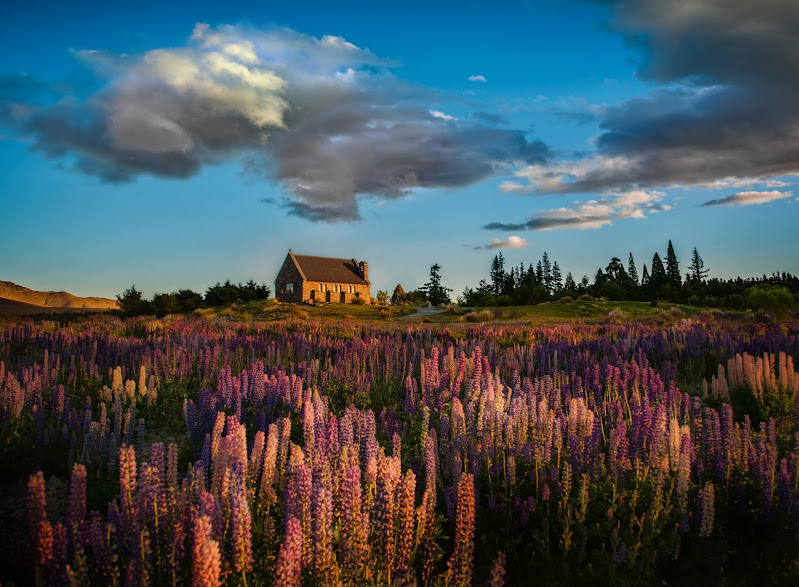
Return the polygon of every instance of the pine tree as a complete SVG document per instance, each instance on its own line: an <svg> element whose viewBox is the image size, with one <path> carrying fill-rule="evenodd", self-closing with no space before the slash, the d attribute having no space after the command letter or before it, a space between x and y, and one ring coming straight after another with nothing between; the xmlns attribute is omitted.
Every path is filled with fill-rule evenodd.
<svg viewBox="0 0 799 587"><path fill-rule="evenodd" d="M635 264L632 253L630 251L629 255L628 270L628 275L631 280L634 281L637 286L639 282L637 270Z"/></svg>
<svg viewBox="0 0 799 587"><path fill-rule="evenodd" d="M435 306L450 302L449 294L452 290L441 285L440 266L436 263L430 268L430 280L423 287L419 288L426 293L431 304Z"/></svg>
<svg viewBox="0 0 799 587"><path fill-rule="evenodd" d="M678 262L671 240L669 240L668 244L666 262L666 269L665 267L667 282L677 288L682 287L682 281Z"/></svg>
<svg viewBox="0 0 799 587"><path fill-rule="evenodd" d="M704 268L704 263L696 248L693 248L692 261L689 267L690 272L689 276L693 281L702 282L709 272L710 271Z"/></svg>
<svg viewBox="0 0 799 587"><path fill-rule="evenodd" d="M554 262L552 270L552 279L553 291L560 291L562 288L562 276L560 268L557 262Z"/></svg>
<svg viewBox="0 0 799 587"><path fill-rule="evenodd" d="M504 258L501 252L493 258L490 274L492 285L492 293L495 295L501 295L506 282L506 273L504 269Z"/></svg>
<svg viewBox="0 0 799 587"><path fill-rule="evenodd" d="M656 293L661 287L667 283L667 274L663 264L657 252L653 255L652 266L652 270L649 282L651 287L652 287Z"/></svg>
<svg viewBox="0 0 799 587"><path fill-rule="evenodd" d="M565 281L564 285L564 289L570 291L576 291L576 285L572 275L571 272L568 272Z"/></svg>
<svg viewBox="0 0 799 587"><path fill-rule="evenodd" d="M542 284L544 281L544 277L542 264L540 260L539 260L536 266L535 275L535 280L537 284Z"/></svg>
<svg viewBox="0 0 799 587"><path fill-rule="evenodd" d="M646 264L644 264L643 269L643 271L641 281L641 287L646 288L650 285L650 277Z"/></svg>
<svg viewBox="0 0 799 587"><path fill-rule="evenodd" d="M552 267L547 252L545 251L542 256L543 282L548 292L551 294L553 290L553 282Z"/></svg>
<svg viewBox="0 0 799 587"><path fill-rule="evenodd" d="M502 295L512 295L516 287L517 277L517 270L514 266L510 272L506 274L505 279L502 290Z"/></svg>

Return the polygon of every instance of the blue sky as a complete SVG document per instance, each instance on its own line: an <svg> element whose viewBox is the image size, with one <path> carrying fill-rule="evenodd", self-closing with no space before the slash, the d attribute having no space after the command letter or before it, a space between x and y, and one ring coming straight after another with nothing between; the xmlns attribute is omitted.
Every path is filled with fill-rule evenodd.
<svg viewBox="0 0 799 587"><path fill-rule="evenodd" d="M684 269L695 246L714 276L731 277L785 271L799 273L798 201L799 145L799 59L795 50L799 9L793 0L719 0L539 1L520 2L315 2L27 3L1 9L0 28L0 198L4 230L0 232L0 278L33 288L112 297L133 283L147 295L186 287L200 291L217 281L253 279L270 285L287 251L364 259L369 262L373 290L422 286L433 263L441 264L444 283L457 293L487 276L491 260L500 249L509 264L536 262L545 251L577 280L632 252L639 270L672 239Z"/></svg>

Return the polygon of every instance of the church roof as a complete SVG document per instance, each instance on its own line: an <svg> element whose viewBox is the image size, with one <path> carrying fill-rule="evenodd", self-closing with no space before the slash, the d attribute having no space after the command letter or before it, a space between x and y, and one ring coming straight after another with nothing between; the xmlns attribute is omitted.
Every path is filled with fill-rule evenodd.
<svg viewBox="0 0 799 587"><path fill-rule="evenodd" d="M368 281L363 279L355 259L349 259L333 258L295 254L289 251L289 255L293 260L303 278L307 281L312 281L361 285L368 285Z"/></svg>

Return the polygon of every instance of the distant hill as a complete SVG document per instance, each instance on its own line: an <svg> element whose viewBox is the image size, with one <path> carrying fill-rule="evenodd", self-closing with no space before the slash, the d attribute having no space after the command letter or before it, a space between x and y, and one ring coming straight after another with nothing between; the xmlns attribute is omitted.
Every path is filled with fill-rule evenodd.
<svg viewBox="0 0 799 587"><path fill-rule="evenodd" d="M40 292L6 281L0 281L0 312L15 313L33 313L37 311L78 310L104 310L117 309L118 305L116 300L98 297L90 297L82 298L63 291Z"/></svg>

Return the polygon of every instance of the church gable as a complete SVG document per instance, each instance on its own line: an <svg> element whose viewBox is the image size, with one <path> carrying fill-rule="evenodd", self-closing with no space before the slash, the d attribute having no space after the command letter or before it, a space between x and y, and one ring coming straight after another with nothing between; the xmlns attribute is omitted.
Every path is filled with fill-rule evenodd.
<svg viewBox="0 0 799 587"><path fill-rule="evenodd" d="M278 300L289 302L307 302L311 303L322 302L347 303L362 299L368 302L371 298L367 263L353 259L334 258L305 255L295 255L290 249L275 281L275 292Z"/></svg>

